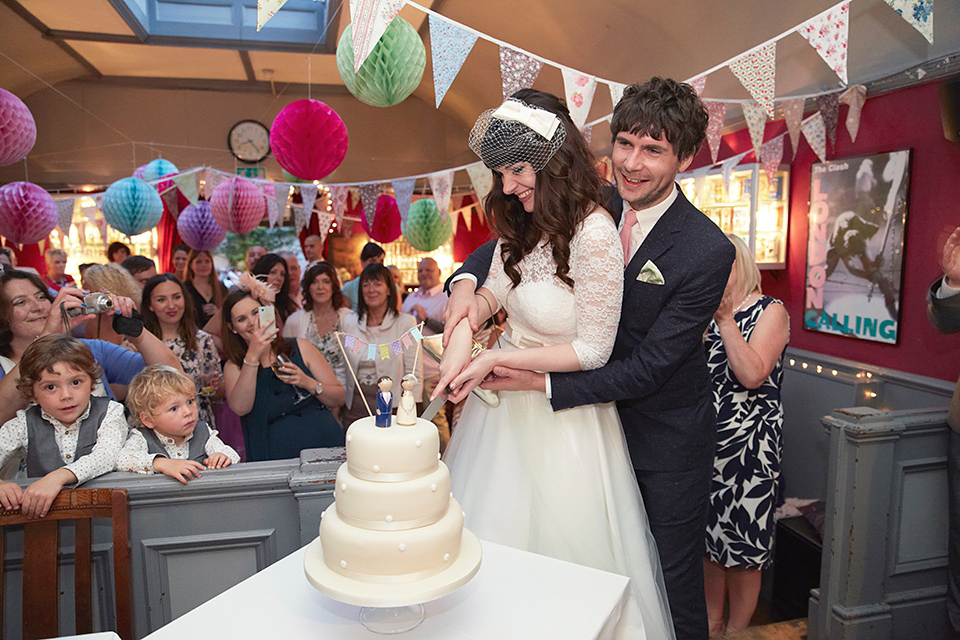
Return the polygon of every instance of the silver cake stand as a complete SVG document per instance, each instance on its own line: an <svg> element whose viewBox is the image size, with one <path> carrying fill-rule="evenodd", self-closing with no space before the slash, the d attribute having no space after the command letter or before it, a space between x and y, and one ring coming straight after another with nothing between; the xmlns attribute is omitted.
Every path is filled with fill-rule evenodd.
<svg viewBox="0 0 960 640"><path fill-rule="evenodd" d="M464 585L476 575L481 562L482 552L479 540L472 532L463 528L460 553L450 566L438 573L423 579L399 584L390 584L366 582L346 577L330 569L324 560L321 542L319 536L308 545L304 560L305 576L312 586L325 595L337 601L362 607L360 614L360 622L371 631L382 634L396 634L415 629L424 619L425 611L422 603L437 599L454 591Z"/></svg>

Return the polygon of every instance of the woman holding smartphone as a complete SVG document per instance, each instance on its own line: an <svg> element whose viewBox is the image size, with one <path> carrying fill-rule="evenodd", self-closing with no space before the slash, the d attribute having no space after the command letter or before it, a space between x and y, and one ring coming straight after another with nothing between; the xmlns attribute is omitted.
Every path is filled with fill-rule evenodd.
<svg viewBox="0 0 960 640"><path fill-rule="evenodd" d="M251 291L236 289L228 294L223 305L222 339L227 361L224 367L228 404L241 418L248 462L298 457L302 449L344 445L344 433L330 409L343 405L345 395L343 387L322 355L309 341L301 339L287 340L279 335L274 306L261 304Z"/></svg>

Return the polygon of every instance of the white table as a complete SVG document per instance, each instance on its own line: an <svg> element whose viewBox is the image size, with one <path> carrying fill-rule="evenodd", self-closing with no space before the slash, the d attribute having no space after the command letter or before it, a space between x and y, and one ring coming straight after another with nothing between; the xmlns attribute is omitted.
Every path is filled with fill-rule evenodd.
<svg viewBox="0 0 960 640"><path fill-rule="evenodd" d="M626 599L628 578L483 541L483 560L476 578L452 594L425 604L426 618L418 628L397 637L407 640L491 640L545 638L553 640L607 639ZM304 547L147 636L145 640L182 640L186 638L271 638L295 640L384 638L363 628L358 620L359 607L336 602L316 591L304 578Z"/></svg>

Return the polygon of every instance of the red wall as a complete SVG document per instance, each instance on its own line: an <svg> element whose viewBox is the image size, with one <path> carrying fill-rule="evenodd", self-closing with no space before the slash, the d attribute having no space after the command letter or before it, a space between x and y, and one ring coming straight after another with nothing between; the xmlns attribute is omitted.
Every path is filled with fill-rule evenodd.
<svg viewBox="0 0 960 640"><path fill-rule="evenodd" d="M800 142L798 153L791 164L789 144L785 145L784 163L791 165L790 216L786 271L763 271L763 291L785 301L791 317L791 347L952 381L960 375L960 334L942 335L930 326L926 316L925 297L928 286L942 274L939 265L940 251L948 233L960 225L960 145L945 140L939 113L938 83L934 82L905 89L868 99L863 109L857 141L853 142L845 129L846 106L841 105L835 150L828 150L828 160L912 148L909 200L905 240L899 345L889 345L806 330L802 328L811 164L820 161L804 139ZM746 129L725 136L719 155L720 160L752 147ZM767 123L765 140L785 130L785 123L781 120ZM705 149L695 158L694 167L709 163L709 153ZM753 162L752 153L743 160Z"/></svg>

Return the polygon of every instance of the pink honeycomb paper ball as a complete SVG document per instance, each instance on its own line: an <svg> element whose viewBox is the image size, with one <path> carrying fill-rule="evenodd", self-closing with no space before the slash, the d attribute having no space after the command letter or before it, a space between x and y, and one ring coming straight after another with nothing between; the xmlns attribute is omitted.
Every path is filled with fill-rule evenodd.
<svg viewBox="0 0 960 640"><path fill-rule="evenodd" d="M37 131L34 119L28 108L18 97L6 90L0 88L0 166L6 166L24 159L32 149L36 141Z"/></svg>
<svg viewBox="0 0 960 640"><path fill-rule="evenodd" d="M215 220L212 213L211 204L207 201L199 200L196 205L189 205L181 212L177 220L177 230L182 240L191 248L199 251L210 250L220 245L225 238L226 232Z"/></svg>
<svg viewBox="0 0 960 640"><path fill-rule="evenodd" d="M401 219L398 207L394 198L386 195L380 195L378 199L372 225L368 225L369 215L360 221L362 226L370 238L380 243L386 244L395 241L401 234Z"/></svg>
<svg viewBox="0 0 960 640"><path fill-rule="evenodd" d="M15 244L32 244L46 239L58 222L58 211L55 201L49 193L37 185L26 182L13 182L0 187L0 234Z"/></svg>
<svg viewBox="0 0 960 640"><path fill-rule="evenodd" d="M240 234L246 233L256 227L266 215L267 209L265 196L251 181L238 177L232 177L218 184L210 200L212 215L216 221L224 230Z"/></svg>
<svg viewBox="0 0 960 640"><path fill-rule="evenodd" d="M280 111L273 122L270 133L271 149L282 168L298 178L310 181L324 178L341 164L347 152L348 144L348 135L346 127L339 115L325 103L316 100L302 99L289 104Z"/></svg>

